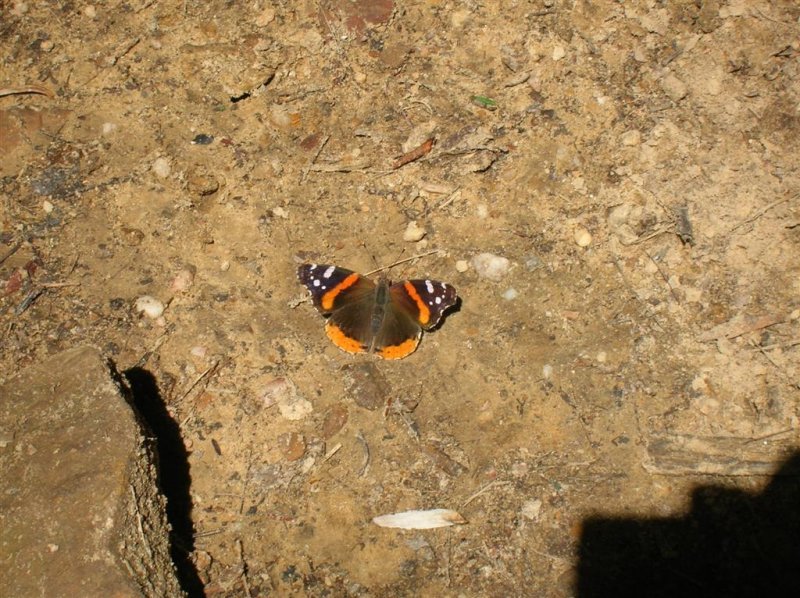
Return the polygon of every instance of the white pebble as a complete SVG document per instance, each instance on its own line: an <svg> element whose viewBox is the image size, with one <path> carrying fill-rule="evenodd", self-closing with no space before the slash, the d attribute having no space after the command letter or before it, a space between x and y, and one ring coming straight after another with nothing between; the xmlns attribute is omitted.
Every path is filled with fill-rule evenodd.
<svg viewBox="0 0 800 598"><path fill-rule="evenodd" d="M279 217L284 219L288 218L289 214L287 210L282 207L279 206L274 208L271 211L274 216Z"/></svg>
<svg viewBox="0 0 800 598"><path fill-rule="evenodd" d="M596 360L600 363L605 363L607 360L607 353L604 351L599 351L596 356Z"/></svg>
<svg viewBox="0 0 800 598"><path fill-rule="evenodd" d="M627 146L636 146L640 144L642 137L640 131L636 130L629 130L621 135L621 141L622 145Z"/></svg>
<svg viewBox="0 0 800 598"><path fill-rule="evenodd" d="M48 214L52 213L54 209L54 205L49 201L48 200L44 200L42 206L43 211L47 214Z"/></svg>
<svg viewBox="0 0 800 598"><path fill-rule="evenodd" d="M545 380L548 380L552 378L553 372L553 366L549 364L545 364L542 369L542 375Z"/></svg>
<svg viewBox="0 0 800 598"><path fill-rule="evenodd" d="M455 267L458 272L462 273L466 272L469 268L469 264L468 261L464 260L457 260L455 264Z"/></svg>
<svg viewBox="0 0 800 598"><path fill-rule="evenodd" d="M198 345L191 348L190 352L192 356L202 358L206 357L207 351L207 347Z"/></svg>
<svg viewBox="0 0 800 598"><path fill-rule="evenodd" d="M521 514L526 518L533 521L538 521L540 517L543 502L539 499L530 499L524 503L521 510Z"/></svg>
<svg viewBox="0 0 800 598"><path fill-rule="evenodd" d="M479 204L476 208L476 212L478 217L482 219L486 218L488 215L488 209L486 205L484 204Z"/></svg>
<svg viewBox="0 0 800 598"><path fill-rule="evenodd" d="M169 175L171 171L171 167L168 158L161 157L156 159L153 163L152 168L153 172L160 178L165 178Z"/></svg>
<svg viewBox="0 0 800 598"><path fill-rule="evenodd" d="M422 227L418 226L417 221L413 220L408 223L408 224L406 229L403 234L403 240L407 242L416 242L421 240L426 234L426 230Z"/></svg>
<svg viewBox="0 0 800 598"><path fill-rule="evenodd" d="M138 297L135 303L135 310L137 313L141 313L152 319L157 319L164 313L165 307L163 303L154 297L147 295Z"/></svg>
<svg viewBox="0 0 800 598"><path fill-rule="evenodd" d="M566 51L564 47L562 46L557 46L553 49L552 58L555 61L561 60L566 55Z"/></svg>
<svg viewBox="0 0 800 598"><path fill-rule="evenodd" d="M506 300L510 301L515 299L517 298L519 294L517 290L513 288L509 288L503 293L502 297Z"/></svg>
<svg viewBox="0 0 800 598"><path fill-rule="evenodd" d="M117 128L117 124L110 122L104 122L101 127L101 131L103 135L109 135L114 132Z"/></svg>
<svg viewBox="0 0 800 598"><path fill-rule="evenodd" d="M220 267L221 271L226 272L230 269L231 263L230 265L230 261L226 260L224 260L220 265Z"/></svg>
<svg viewBox="0 0 800 598"><path fill-rule="evenodd" d="M581 247L587 247L591 244L592 240L592 236L589 231L584 228L578 228L574 234L574 239L577 245Z"/></svg>
<svg viewBox="0 0 800 598"><path fill-rule="evenodd" d="M96 9L93 5L88 5L84 7L83 12L86 17L93 19L95 18L97 14Z"/></svg>
<svg viewBox="0 0 800 598"><path fill-rule="evenodd" d="M480 278L484 278L496 282L502 280L508 273L510 269L510 262L507 258L488 253L482 253L473 257L471 261L473 267Z"/></svg>

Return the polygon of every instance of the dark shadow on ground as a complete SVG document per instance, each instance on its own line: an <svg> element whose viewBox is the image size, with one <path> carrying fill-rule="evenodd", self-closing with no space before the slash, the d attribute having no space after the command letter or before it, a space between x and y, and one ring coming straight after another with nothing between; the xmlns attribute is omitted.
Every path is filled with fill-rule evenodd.
<svg viewBox="0 0 800 598"><path fill-rule="evenodd" d="M669 597L747 597L800 596L800 451L785 462L761 494L753 494L713 485L699 487L693 492L691 512L685 517L648 519L594 518L585 521L581 542L576 595L580 598L616 596Z"/></svg>
<svg viewBox="0 0 800 598"><path fill-rule="evenodd" d="M157 446L159 487L167 500L167 517L171 527L171 556L176 568L181 586L190 598L204 597L203 584L191 559L194 548L194 531L191 516L190 474L188 456L178 424L169 413L152 374L141 368L132 368L122 373L132 392L132 403L155 437Z"/></svg>

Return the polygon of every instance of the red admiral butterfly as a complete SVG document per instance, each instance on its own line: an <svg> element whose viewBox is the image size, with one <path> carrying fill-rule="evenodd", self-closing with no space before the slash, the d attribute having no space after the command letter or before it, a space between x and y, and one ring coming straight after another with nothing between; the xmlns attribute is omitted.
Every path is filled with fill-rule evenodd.
<svg viewBox="0 0 800 598"><path fill-rule="evenodd" d="M349 353L375 353L384 359L401 359L412 353L418 346L423 329L430 329L437 325L445 310L457 303L456 289L448 284L431 280L408 280L392 284L382 276L376 283L358 273L331 265L304 264L298 268L298 277L311 293L314 304L323 315L329 315L325 328L328 336L337 347Z"/></svg>

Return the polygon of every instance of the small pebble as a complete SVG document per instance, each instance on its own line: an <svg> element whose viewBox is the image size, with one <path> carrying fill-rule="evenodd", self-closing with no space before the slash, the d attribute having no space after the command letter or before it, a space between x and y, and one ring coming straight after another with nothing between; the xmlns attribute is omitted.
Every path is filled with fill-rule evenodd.
<svg viewBox="0 0 800 598"><path fill-rule="evenodd" d="M200 358L204 358L207 353L207 347L198 345L191 348L190 352L192 356Z"/></svg>
<svg viewBox="0 0 800 598"><path fill-rule="evenodd" d="M407 242L416 242L421 240L426 234L426 230L418 225L416 221L412 219L408 224L406 229L403 234L403 240Z"/></svg>
<svg viewBox="0 0 800 598"><path fill-rule="evenodd" d="M457 260L455 264L455 267L458 272L462 273L466 272L469 268L469 264L468 261L464 260Z"/></svg>
<svg viewBox="0 0 800 598"><path fill-rule="evenodd" d="M605 363L607 360L607 353L604 351L599 351L596 356L596 360L600 363Z"/></svg>
<svg viewBox="0 0 800 598"><path fill-rule="evenodd" d="M178 272L174 278L171 285L171 290L175 292L182 292L188 290L193 285L194 277L194 273L190 268L185 268Z"/></svg>
<svg viewBox="0 0 800 598"><path fill-rule="evenodd" d="M592 237L588 230L584 228L578 228L574 234L574 239L577 245L581 247L588 247L592 241Z"/></svg>
<svg viewBox="0 0 800 598"><path fill-rule="evenodd" d="M480 278L484 278L496 282L502 280L508 273L510 269L510 262L507 258L488 253L482 253L473 257L471 261L473 267Z"/></svg>
<svg viewBox="0 0 800 598"><path fill-rule="evenodd" d="M629 130L622 134L621 139L622 145L627 146L638 146L641 142L641 135L640 131L636 130Z"/></svg>
<svg viewBox="0 0 800 598"><path fill-rule="evenodd" d="M168 158L161 157L156 159L153 163L152 168L153 172L160 178L165 178L170 175L171 167Z"/></svg>
<svg viewBox="0 0 800 598"><path fill-rule="evenodd" d="M83 14L87 17L93 19L96 17L97 11L96 13L96 8L92 5L86 5L83 10Z"/></svg>
<svg viewBox="0 0 800 598"><path fill-rule="evenodd" d="M54 42L50 40L45 40L41 42L40 47L41 50L46 52L50 52L54 47Z"/></svg>
<svg viewBox="0 0 800 598"><path fill-rule="evenodd" d="M686 96L688 92L688 89L686 84L672 74L668 74L662 79L661 84L662 89L674 102L678 102Z"/></svg>
<svg viewBox="0 0 800 598"><path fill-rule="evenodd" d="M287 210L282 207L279 206L271 209L271 211L274 216L279 217L284 219L288 218L289 214Z"/></svg>
<svg viewBox="0 0 800 598"><path fill-rule="evenodd" d="M154 297L147 295L138 297L135 303L135 312L143 314L149 318L156 319L163 315L165 308L164 304Z"/></svg>
<svg viewBox="0 0 800 598"><path fill-rule="evenodd" d="M54 209L54 205L49 201L45 199L42 205L43 211L47 214L48 214L52 213Z"/></svg>
<svg viewBox="0 0 800 598"><path fill-rule="evenodd" d="M220 268L221 271L226 272L230 270L230 265L231 267L230 261L226 260L221 263Z"/></svg>
<svg viewBox="0 0 800 598"><path fill-rule="evenodd" d="M542 375L544 379L548 380L552 378L553 372L553 366L549 364L545 364L542 369Z"/></svg>
<svg viewBox="0 0 800 598"><path fill-rule="evenodd" d="M557 46L553 49L552 58L555 62L556 61L560 60L566 56L566 49L562 46Z"/></svg>
<svg viewBox="0 0 800 598"><path fill-rule="evenodd" d="M517 298L519 294L517 290L513 288L509 288L503 293L502 297L506 300L510 301L515 299Z"/></svg>
<svg viewBox="0 0 800 598"><path fill-rule="evenodd" d="M476 208L476 212L478 217L482 219L486 218L488 215L488 209L486 205L484 204L479 204Z"/></svg>
<svg viewBox="0 0 800 598"><path fill-rule="evenodd" d="M526 518L533 521L538 521L540 517L543 502L539 499L532 499L525 502L522 507L521 514Z"/></svg>

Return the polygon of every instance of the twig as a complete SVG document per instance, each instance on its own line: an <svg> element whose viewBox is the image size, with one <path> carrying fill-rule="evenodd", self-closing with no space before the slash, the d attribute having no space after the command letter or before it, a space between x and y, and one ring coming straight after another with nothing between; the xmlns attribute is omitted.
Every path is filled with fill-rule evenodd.
<svg viewBox="0 0 800 598"><path fill-rule="evenodd" d="M462 508L466 507L469 504L483 494L487 492L491 489L495 487L509 485L513 482L509 481L497 480L492 482L491 482L480 489L466 500L462 505Z"/></svg>
<svg viewBox="0 0 800 598"><path fill-rule="evenodd" d="M142 539L142 541L150 559L152 562L154 557L152 549L143 529L143 518L139 508L139 502L137 494L133 485L129 484L130 491L133 497L133 503L136 511L137 517L138 529Z"/></svg>
<svg viewBox="0 0 800 598"><path fill-rule="evenodd" d="M33 94L43 95L52 98L54 94L46 87L35 85L29 85L18 88L0 88L0 97L10 96L10 95Z"/></svg>
<svg viewBox="0 0 800 598"><path fill-rule="evenodd" d="M237 543L240 561L241 563L241 578L244 586L245 592L247 597L252 597L247 575L248 568L244 557L243 546L241 539L237 537Z"/></svg>
<svg viewBox="0 0 800 598"><path fill-rule="evenodd" d="M328 173L341 172L345 173L365 170L371 166L371 162L367 160L362 161L349 164L313 164L309 166L308 170L314 172L321 172Z"/></svg>
<svg viewBox="0 0 800 598"><path fill-rule="evenodd" d="M179 403L186 399L186 398L203 379L216 369L219 364L219 360L215 360L208 368L201 373L178 400Z"/></svg>
<svg viewBox="0 0 800 598"><path fill-rule="evenodd" d="M766 351L778 348L788 348L793 347L800 344L800 339L795 339L782 343L776 343L768 345L760 346L753 347L753 350Z"/></svg>
<svg viewBox="0 0 800 598"><path fill-rule="evenodd" d="M418 160L429 153L432 149L436 139L432 137L425 140L422 144L397 158L391 167L396 170L407 164Z"/></svg>
<svg viewBox="0 0 800 598"><path fill-rule="evenodd" d="M320 464L323 464L330 460L342 447L342 443L337 443L333 448L329 450L323 458Z"/></svg>
<svg viewBox="0 0 800 598"><path fill-rule="evenodd" d="M29 308L32 303L45 291L41 288L37 287L30 290L26 296L14 310L15 316L19 316Z"/></svg>
<svg viewBox="0 0 800 598"><path fill-rule="evenodd" d="M356 435L356 439L358 440L362 447L364 454L364 459L361 467L358 473L358 477L363 477L365 474L369 466L371 457L369 448L368 444L360 429Z"/></svg>
<svg viewBox="0 0 800 598"><path fill-rule="evenodd" d="M327 135L322 139L316 151L306 167L303 171L301 179L301 183L305 182L311 169L329 140L331 136Z"/></svg>
<svg viewBox="0 0 800 598"><path fill-rule="evenodd" d="M662 269L657 261L652 257L650 253L644 250L644 252L655 266L660 274L665 283L669 289L671 294L676 302L680 304L680 299L669 281L669 279L666 274Z"/></svg>
<svg viewBox="0 0 800 598"><path fill-rule="evenodd" d="M792 197L788 197L775 201L759 210L752 216L744 220L729 230L731 233L743 226L756 220L765 214L765 213L783 203L795 198L800 197L800 193Z"/></svg>
<svg viewBox="0 0 800 598"><path fill-rule="evenodd" d="M671 224L661 228L654 232L644 237L640 237L632 241L627 242L620 240L620 243L624 246L631 246L639 244L649 240L666 232L670 232L673 227L673 224Z"/></svg>
<svg viewBox="0 0 800 598"><path fill-rule="evenodd" d="M764 349L764 348L759 346L751 339L749 339L749 343L753 349L758 351L776 368L780 369L778 365L770 356Z"/></svg>
<svg viewBox="0 0 800 598"><path fill-rule="evenodd" d="M0 264L3 263L15 253L17 252L22 245L23 241L20 240L10 248L0 259Z"/></svg>

